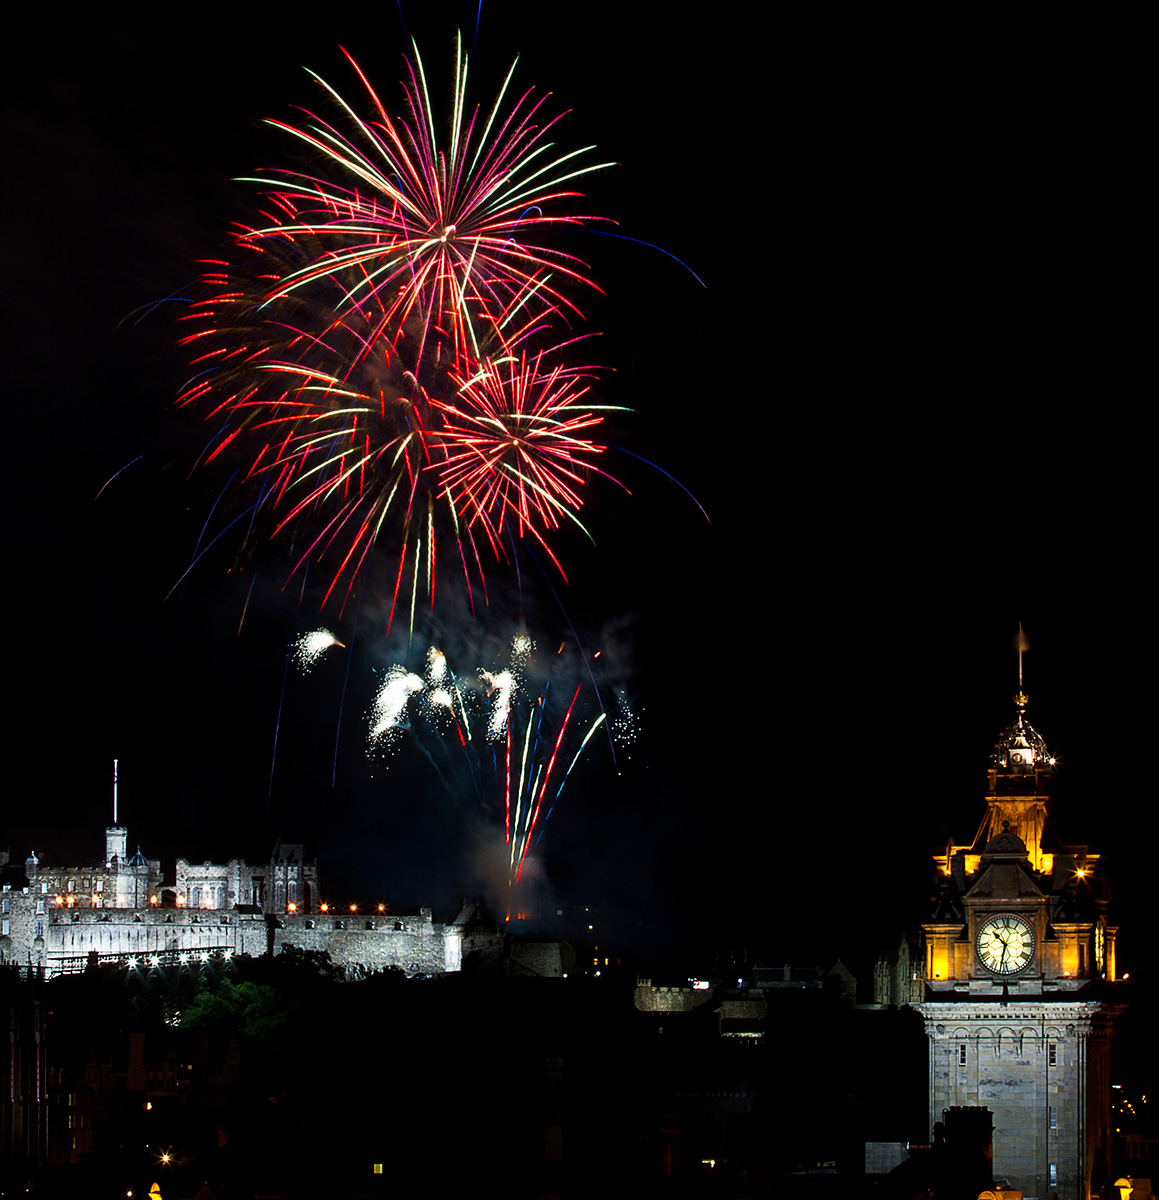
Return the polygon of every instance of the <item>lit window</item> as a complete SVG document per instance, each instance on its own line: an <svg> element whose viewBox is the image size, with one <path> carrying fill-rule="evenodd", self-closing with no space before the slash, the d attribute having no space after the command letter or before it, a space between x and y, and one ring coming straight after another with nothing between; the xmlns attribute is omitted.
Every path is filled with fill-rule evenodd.
<svg viewBox="0 0 1159 1200"><path fill-rule="evenodd" d="M1057 1044L1051 1043L1048 1050L1048 1064L1053 1067L1058 1065L1058 1061Z"/></svg>
<svg viewBox="0 0 1159 1200"><path fill-rule="evenodd" d="M1057 1130L1058 1126L1057 1106L1049 1106L1049 1126L1051 1130Z"/></svg>
<svg viewBox="0 0 1159 1200"><path fill-rule="evenodd" d="M1058 1184L1058 1169L1056 1163L1050 1163L1049 1168L1050 1183L1052 1187Z"/></svg>

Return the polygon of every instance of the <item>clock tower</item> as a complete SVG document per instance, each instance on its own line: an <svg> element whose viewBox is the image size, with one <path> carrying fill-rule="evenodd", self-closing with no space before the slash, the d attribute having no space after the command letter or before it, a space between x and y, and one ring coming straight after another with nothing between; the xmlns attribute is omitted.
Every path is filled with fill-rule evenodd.
<svg viewBox="0 0 1159 1200"><path fill-rule="evenodd" d="M1013 723L1000 735L990 760L985 817L969 845L948 844L934 853L939 888L930 920L922 926L921 959L913 964L923 998L913 1006L922 1014L929 1047L930 1127L954 1106L986 1106L993 1114L993 1172L1030 1196L1085 1200L1110 1178L1110 1037L1113 1020L1124 1007L1115 998L1115 927L1108 923L1108 892L1098 856L1085 845L1064 845L1056 835L1050 812L1054 760L1026 716L1028 699L1019 686Z"/></svg>

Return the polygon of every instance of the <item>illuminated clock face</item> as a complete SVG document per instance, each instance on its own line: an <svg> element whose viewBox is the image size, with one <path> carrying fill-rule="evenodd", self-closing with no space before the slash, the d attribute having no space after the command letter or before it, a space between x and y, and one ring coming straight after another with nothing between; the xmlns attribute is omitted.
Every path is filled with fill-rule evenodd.
<svg viewBox="0 0 1159 1200"><path fill-rule="evenodd" d="M987 970L1000 975L1010 975L1023 970L1033 959L1035 948L1035 936L1032 926L1024 919L1014 914L1002 914L988 918L978 927L976 939L976 950L979 961Z"/></svg>

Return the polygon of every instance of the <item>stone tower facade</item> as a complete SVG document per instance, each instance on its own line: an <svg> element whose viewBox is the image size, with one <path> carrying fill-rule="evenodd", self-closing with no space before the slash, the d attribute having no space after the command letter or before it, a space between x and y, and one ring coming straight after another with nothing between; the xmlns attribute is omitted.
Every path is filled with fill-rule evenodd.
<svg viewBox="0 0 1159 1200"><path fill-rule="evenodd" d="M1053 762L1042 739L1026 719L1027 697L1020 691L1015 698L1016 718L997 743L990 764L985 816L970 845L947 844L935 854L939 893L930 919L924 926L908 998L922 1015L929 1044L929 1101L931 1126L954 1106L986 1106L994 1114L993 1171L1027 1194L1086 1200L1110 1179L1110 1037L1113 1020L1122 1009L1115 996L1115 927L1108 922L1108 893L1097 855L1086 846L1061 843L1049 815Z"/></svg>

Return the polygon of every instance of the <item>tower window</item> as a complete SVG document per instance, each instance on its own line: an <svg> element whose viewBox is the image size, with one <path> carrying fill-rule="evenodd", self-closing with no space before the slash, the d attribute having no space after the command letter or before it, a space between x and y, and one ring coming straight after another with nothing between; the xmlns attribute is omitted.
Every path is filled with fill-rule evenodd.
<svg viewBox="0 0 1159 1200"><path fill-rule="evenodd" d="M966 1043L960 1043L958 1046L957 1056L958 1066L964 1066L967 1064L967 1047Z"/></svg>
<svg viewBox="0 0 1159 1200"><path fill-rule="evenodd" d="M1058 1121L1057 1106L1049 1106L1049 1126L1051 1130L1057 1130L1058 1126Z"/></svg>
<svg viewBox="0 0 1159 1200"><path fill-rule="evenodd" d="M1058 1059L1057 1044L1050 1042L1048 1050L1048 1065L1053 1067L1058 1065Z"/></svg>
<svg viewBox="0 0 1159 1200"><path fill-rule="evenodd" d="M1051 1187L1057 1185L1058 1181L1058 1168L1056 1163L1049 1163L1049 1174Z"/></svg>

